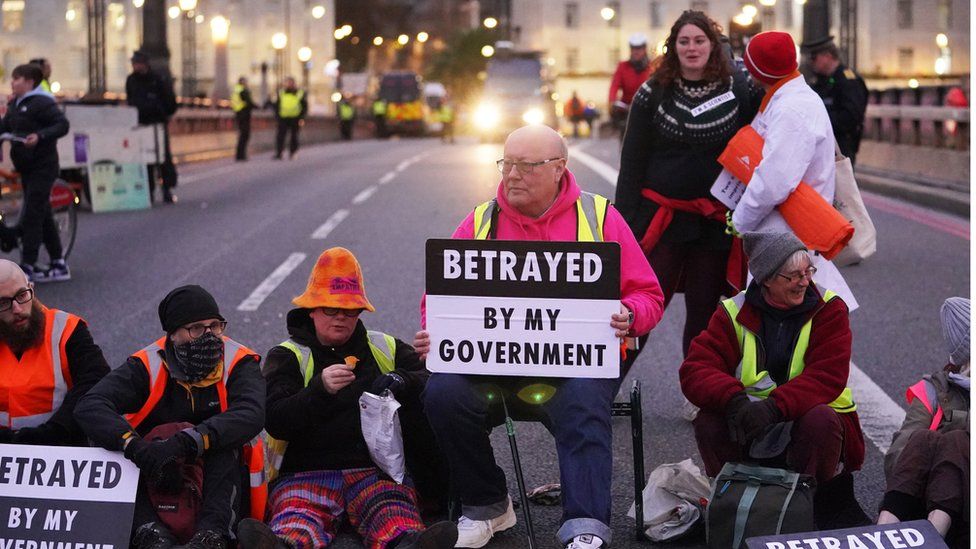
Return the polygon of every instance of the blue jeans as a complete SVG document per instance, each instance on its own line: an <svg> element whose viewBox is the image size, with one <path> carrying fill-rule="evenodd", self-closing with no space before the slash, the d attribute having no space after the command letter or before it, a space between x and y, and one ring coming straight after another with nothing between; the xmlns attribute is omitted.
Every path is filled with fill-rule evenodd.
<svg viewBox="0 0 976 549"><path fill-rule="evenodd" d="M507 508L507 486L504 472L496 464L488 435L490 428L502 422L500 398L487 399L485 386L489 384L502 393L514 418L541 421L554 436L560 468L561 494L563 507L562 524L557 534L561 543L566 544L579 534L594 534L610 544L611 532L609 525L611 508L612 446L611 406L621 379L560 379L512 378L434 373L428 380L423 396L428 419L449 462L454 489L461 500L463 515L475 520L487 520L500 516ZM556 387L555 394L542 405L528 405L515 395L524 386L542 382Z"/></svg>

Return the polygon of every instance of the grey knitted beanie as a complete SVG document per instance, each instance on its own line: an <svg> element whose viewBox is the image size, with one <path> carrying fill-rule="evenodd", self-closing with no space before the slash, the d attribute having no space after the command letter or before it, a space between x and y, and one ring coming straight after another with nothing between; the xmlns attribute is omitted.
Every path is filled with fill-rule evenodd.
<svg viewBox="0 0 976 549"><path fill-rule="evenodd" d="M957 366L963 366L970 362L970 300L962 297L951 297L946 300L941 308L941 319L943 336L949 353L950 362Z"/></svg>
<svg viewBox="0 0 976 549"><path fill-rule="evenodd" d="M748 267L754 278L761 283L765 281L773 275L794 252L807 249L803 243L791 232L747 232L742 235L745 254L748 259Z"/></svg>

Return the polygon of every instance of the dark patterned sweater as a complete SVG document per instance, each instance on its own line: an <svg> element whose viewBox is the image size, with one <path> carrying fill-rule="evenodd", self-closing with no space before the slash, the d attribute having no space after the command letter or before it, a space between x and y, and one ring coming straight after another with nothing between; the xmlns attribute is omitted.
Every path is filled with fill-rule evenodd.
<svg viewBox="0 0 976 549"><path fill-rule="evenodd" d="M757 111L763 92L737 70L732 80L710 82L678 79L668 89L657 87L653 78L643 85L636 95L632 104L622 150L615 204L638 238L642 237L658 205L640 196L642 188L649 188L666 197L683 200L710 197L709 189L721 170L717 158L736 131L751 121ZM663 243L684 243L696 241L710 249L728 249L732 240L724 232L724 224L693 214L676 212L671 224L661 237ZM731 91L735 99L722 102L716 100ZM714 100L712 106L699 112L694 109Z"/></svg>

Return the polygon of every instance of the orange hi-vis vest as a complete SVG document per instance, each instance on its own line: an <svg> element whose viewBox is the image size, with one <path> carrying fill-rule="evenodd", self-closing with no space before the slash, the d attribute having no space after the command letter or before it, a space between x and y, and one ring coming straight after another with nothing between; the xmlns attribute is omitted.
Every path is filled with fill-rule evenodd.
<svg viewBox="0 0 976 549"><path fill-rule="evenodd" d="M929 413L933 415L928 429L934 431L938 430L944 415L941 407L936 389L933 383L925 379L923 379L918 382L907 389L906 394L906 399L909 406L917 397Z"/></svg>
<svg viewBox="0 0 976 549"><path fill-rule="evenodd" d="M145 420L155 407L164 394L169 376L160 352L165 348L166 338L162 337L152 344L134 354L133 357L139 359L147 368L150 380L150 394L142 408L134 414L126 414L126 418L134 430ZM264 451L262 439L259 434L242 448L242 458L249 471L250 505L250 517L259 520L264 521L268 493L264 470ZM226 384L235 366L247 357L259 355L243 345L227 337L222 337L224 344L224 366L222 378L215 384L218 394L221 413L228 408ZM228 362L227 357L232 357Z"/></svg>
<svg viewBox="0 0 976 549"><path fill-rule="evenodd" d="M43 312L45 319L44 336L40 343L26 350L19 360L5 343L0 343L0 426L15 430L27 427L35 427L48 421L61 405L73 385L66 353L66 343L80 322L80 318L60 310L45 308Z"/></svg>

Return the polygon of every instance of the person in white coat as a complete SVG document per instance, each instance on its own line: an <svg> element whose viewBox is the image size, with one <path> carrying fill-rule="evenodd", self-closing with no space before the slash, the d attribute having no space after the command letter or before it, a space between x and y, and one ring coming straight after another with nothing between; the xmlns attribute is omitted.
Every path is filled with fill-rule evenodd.
<svg viewBox="0 0 976 549"><path fill-rule="evenodd" d="M732 224L737 232L779 232L792 230L775 207L787 199L801 181L809 185L829 203L833 203L835 184L834 137L829 117L821 99L808 85L797 69L796 45L788 33L768 30L753 37L745 48L744 63L749 72L766 90L766 95L751 125L764 140L763 156L732 216ZM816 282L840 295L853 311L858 306L850 289L835 266L821 256L815 254L814 265L817 269Z"/></svg>

